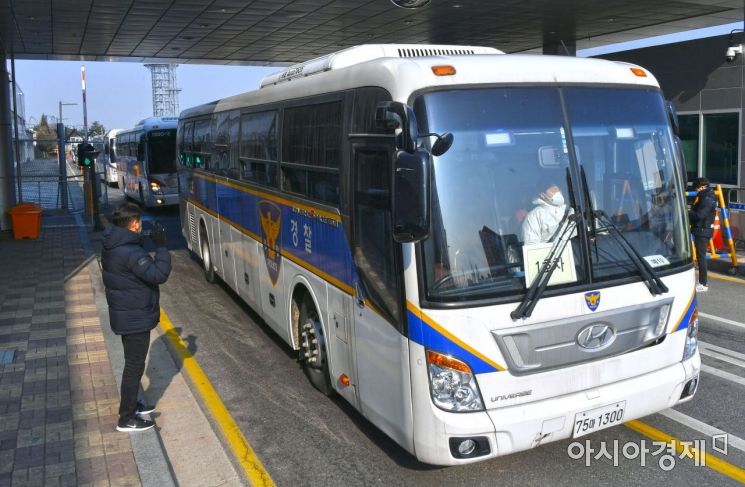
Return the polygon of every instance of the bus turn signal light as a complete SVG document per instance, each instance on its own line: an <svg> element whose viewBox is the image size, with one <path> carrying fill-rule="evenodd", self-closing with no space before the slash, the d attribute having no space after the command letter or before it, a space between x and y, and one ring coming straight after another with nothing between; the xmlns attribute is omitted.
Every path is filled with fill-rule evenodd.
<svg viewBox="0 0 745 487"><path fill-rule="evenodd" d="M469 366L463 362L450 356L429 350L427 353L427 363L438 366L438 367L456 370L467 373L471 373Z"/></svg>
<svg viewBox="0 0 745 487"><path fill-rule="evenodd" d="M349 377L345 374L341 374L339 377L339 380L341 384L345 387L347 387L350 385L350 381Z"/></svg>
<svg viewBox="0 0 745 487"><path fill-rule="evenodd" d="M632 73L639 77L647 77L647 74L645 70L640 68L631 68L629 69L633 72Z"/></svg>
<svg viewBox="0 0 745 487"><path fill-rule="evenodd" d="M454 67L450 65L436 65L431 68L433 73L437 76L446 76L455 75L456 71Z"/></svg>

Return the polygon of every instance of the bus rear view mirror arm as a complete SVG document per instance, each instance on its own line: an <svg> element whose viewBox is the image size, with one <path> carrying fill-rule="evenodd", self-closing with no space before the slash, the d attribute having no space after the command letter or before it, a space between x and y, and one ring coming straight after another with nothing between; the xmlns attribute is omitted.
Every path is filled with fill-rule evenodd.
<svg viewBox="0 0 745 487"><path fill-rule="evenodd" d="M375 121L377 126L386 130L387 133L396 133L396 142L397 148L411 154L415 152L417 148L416 140L418 137L416 118L412 108L404 103L389 101L387 102L380 102L376 107Z"/></svg>
<svg viewBox="0 0 745 487"><path fill-rule="evenodd" d="M431 151L430 151L433 156L438 157L444 154L449 150L453 143L454 139L453 133L446 132L441 135L436 133L431 133L423 134L419 135L420 138L429 137L436 137L436 141L432 144Z"/></svg>

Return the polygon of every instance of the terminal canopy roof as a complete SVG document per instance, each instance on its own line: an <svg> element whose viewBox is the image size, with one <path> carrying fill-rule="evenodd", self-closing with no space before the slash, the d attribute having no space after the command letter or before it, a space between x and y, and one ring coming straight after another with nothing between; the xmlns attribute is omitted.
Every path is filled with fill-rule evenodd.
<svg viewBox="0 0 745 487"><path fill-rule="evenodd" d="M506 52L542 51L560 53L716 25L743 21L743 0L433 0L425 7L410 10L397 7L387 0L0 0L0 47L21 59L97 60L155 62L278 65L299 62L354 45L370 43L429 43L491 46Z"/></svg>

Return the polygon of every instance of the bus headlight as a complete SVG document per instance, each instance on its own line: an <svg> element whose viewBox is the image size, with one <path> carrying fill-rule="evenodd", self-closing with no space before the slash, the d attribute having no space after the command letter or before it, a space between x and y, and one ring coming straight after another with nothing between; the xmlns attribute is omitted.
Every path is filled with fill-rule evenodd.
<svg viewBox="0 0 745 487"><path fill-rule="evenodd" d="M484 411L483 402L473 374L469 366L463 362L452 357L436 352L427 350L427 358L431 397L435 405L444 410L456 412Z"/></svg>
<svg viewBox="0 0 745 487"><path fill-rule="evenodd" d="M155 180L150 180L150 187L151 191L155 194L160 194L162 193L161 186L159 182Z"/></svg>
<svg viewBox="0 0 745 487"><path fill-rule="evenodd" d="M697 347L697 337L699 324L698 315L698 310L694 309L689 322L686 332L686 340L682 360L687 360L695 354Z"/></svg>

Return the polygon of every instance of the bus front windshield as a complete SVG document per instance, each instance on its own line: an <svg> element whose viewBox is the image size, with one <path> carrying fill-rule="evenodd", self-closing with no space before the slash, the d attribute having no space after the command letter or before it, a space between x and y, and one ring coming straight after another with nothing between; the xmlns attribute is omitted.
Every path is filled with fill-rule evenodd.
<svg viewBox="0 0 745 487"><path fill-rule="evenodd" d="M658 272L690 264L691 257L684 215L685 207L676 154L663 99L656 89L605 87L569 86L466 89L425 93L413 103L421 132L453 132L455 142L447 153L434 159L431 236L422 243L426 299L433 301L457 301L476 300L522 294L544 259L548 248L558 238L568 215L581 211L580 200L590 201L597 218L587 218L587 224L567 233L569 243L549 286L568 287L638 275L638 269L608 225L614 225L632 246Z"/></svg>
<svg viewBox="0 0 745 487"><path fill-rule="evenodd" d="M176 129L162 130L152 131L148 133L148 167L150 174L163 174L174 173L177 171L176 162Z"/></svg>

